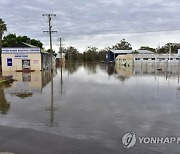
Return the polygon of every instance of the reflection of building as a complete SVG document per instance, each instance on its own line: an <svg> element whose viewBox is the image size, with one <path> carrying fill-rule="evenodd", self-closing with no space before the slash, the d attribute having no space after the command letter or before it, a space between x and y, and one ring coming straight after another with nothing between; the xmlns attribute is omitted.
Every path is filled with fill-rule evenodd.
<svg viewBox="0 0 180 154"><path fill-rule="evenodd" d="M51 72L49 71L45 71L41 72L33 72L29 73L15 72L11 72L11 76L13 76L13 79L18 80L14 82L10 88L4 89L6 95L7 92L8 93L13 94L22 98L29 97L33 95L35 93L40 93L42 92L42 88L48 84L50 82L51 78ZM9 72L3 72L3 76L8 76L9 74Z"/></svg>
<svg viewBox="0 0 180 154"><path fill-rule="evenodd" d="M106 70L109 76L110 76L115 73L115 69L114 65L108 65L106 68Z"/></svg>
<svg viewBox="0 0 180 154"><path fill-rule="evenodd" d="M47 52L43 50L38 47L29 44L23 43L19 44L18 43L17 47L7 48L2 48L2 71L14 71L33 70L37 70L37 71L45 69L49 67L51 58L51 55ZM55 65L55 62L53 57L53 65Z"/></svg>
<svg viewBox="0 0 180 154"><path fill-rule="evenodd" d="M119 65L115 65L115 70L119 78L120 77L128 78L133 75L133 68L131 67L126 67Z"/></svg>
<svg viewBox="0 0 180 154"><path fill-rule="evenodd" d="M65 53L62 53L62 57L61 58L61 53L58 53L56 57L56 65L59 66L60 66L60 64L64 65L65 63Z"/></svg>
<svg viewBox="0 0 180 154"><path fill-rule="evenodd" d="M179 72L180 70L180 66L176 65L174 65L171 67L170 67L167 65L162 65L160 70L156 69L159 68L159 65L147 65L149 64L135 65L125 66L117 64L113 65L114 64L109 64L111 65L106 65L106 71L109 76L112 75L121 80L122 81L131 77L132 76L141 76L145 75L152 76L164 76L166 79L172 77L170 76L177 77L179 80L180 76Z"/></svg>
<svg viewBox="0 0 180 154"><path fill-rule="evenodd" d="M133 64L133 58L132 54L128 54L124 55L119 55L117 56L115 62L117 63L115 64L120 64L126 66L134 65Z"/></svg>

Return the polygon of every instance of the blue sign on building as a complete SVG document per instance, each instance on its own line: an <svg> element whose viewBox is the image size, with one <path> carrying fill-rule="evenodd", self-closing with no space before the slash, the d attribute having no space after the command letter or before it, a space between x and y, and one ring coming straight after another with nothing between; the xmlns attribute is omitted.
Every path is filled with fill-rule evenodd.
<svg viewBox="0 0 180 154"><path fill-rule="evenodd" d="M7 66L12 66L12 58L7 58Z"/></svg>

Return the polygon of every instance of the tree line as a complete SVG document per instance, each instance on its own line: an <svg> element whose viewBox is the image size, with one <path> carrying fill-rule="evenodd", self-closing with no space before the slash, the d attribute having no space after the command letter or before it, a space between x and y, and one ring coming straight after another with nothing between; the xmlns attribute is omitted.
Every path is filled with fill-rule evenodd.
<svg viewBox="0 0 180 154"><path fill-rule="evenodd" d="M132 48L131 44L124 39L122 39L122 40L111 47L107 47L103 49L99 50L98 48L94 47L87 47L85 51L82 53L79 52L76 48L71 46L65 49L64 50L66 56L65 57L67 61L80 61L91 62L104 61L106 56L106 54L109 50L113 49L114 50L132 50ZM168 43L163 46L157 48L153 48L148 46L142 46L137 50L147 50L152 52L161 54L165 53L169 53L169 49L171 46L171 52L173 53L177 53L180 48L180 43ZM138 51L136 50L132 53L138 53Z"/></svg>
<svg viewBox="0 0 180 154"><path fill-rule="evenodd" d="M116 50L132 50L132 47L130 43L124 39L122 39L122 40L111 47L107 47L99 50L98 48L89 46L86 49L83 53L79 52L79 51L76 47L70 46L66 48L64 48L63 52L65 53L65 57L67 61L71 61L75 62L76 61L95 62L100 61L104 61L106 56L107 51L111 49ZM3 37L4 32L7 31L7 26L4 21L0 18L0 54L1 52L2 47L12 47L21 42L29 43L30 44L39 47L43 49L43 44L41 41L34 39L32 39L27 36L18 36L15 34L8 34L8 35ZM138 49L143 50L147 50L158 53L168 53L169 51L169 47L171 47L171 52L173 53L177 53L178 49L180 49L180 43L166 43L165 45L157 48L156 49L148 46L142 46ZM55 51L53 51L53 54L56 55ZM47 52L50 52L50 50L47 50ZM137 53L137 51L133 52L136 53Z"/></svg>

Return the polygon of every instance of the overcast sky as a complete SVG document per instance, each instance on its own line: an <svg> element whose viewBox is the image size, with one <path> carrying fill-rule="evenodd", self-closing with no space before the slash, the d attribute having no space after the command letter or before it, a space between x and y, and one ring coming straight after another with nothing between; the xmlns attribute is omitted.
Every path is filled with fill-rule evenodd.
<svg viewBox="0 0 180 154"><path fill-rule="evenodd" d="M47 18L41 15L45 13L52 13L58 15L52 19L53 30L58 30L58 34L53 34L53 45L54 49L58 50L58 39L61 35L64 39L63 43L65 47L69 46L73 46L82 51L88 46L94 46L100 48L111 46L115 44L124 38L132 45L133 49L137 49L143 45L154 47L161 46L168 42L180 42L180 29L180 18L180 4L179 0L0 0L0 16L6 23L8 27L8 31L4 34L15 33L18 35L26 35L32 38L37 39L43 42L45 47L49 48L49 42L48 34L43 33L43 30L48 30L48 22ZM152 31L160 31L162 32L150 32ZM161 30L170 30L168 31L163 31Z"/></svg>

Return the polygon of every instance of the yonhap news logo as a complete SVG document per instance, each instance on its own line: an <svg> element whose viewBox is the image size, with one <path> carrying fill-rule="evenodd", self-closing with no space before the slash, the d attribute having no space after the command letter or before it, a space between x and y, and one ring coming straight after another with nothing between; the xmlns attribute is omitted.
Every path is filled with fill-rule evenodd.
<svg viewBox="0 0 180 154"><path fill-rule="evenodd" d="M133 132L129 132L131 133L127 133L123 136L122 141L123 144L125 148L129 148L134 146L136 143L136 134Z"/></svg>
<svg viewBox="0 0 180 154"><path fill-rule="evenodd" d="M137 137L135 132L129 132L125 134L124 134L122 138L122 143L124 146L124 148L128 148L127 149L132 147L136 145L136 143L143 144L171 144L175 143L176 144L180 144L180 137Z"/></svg>

